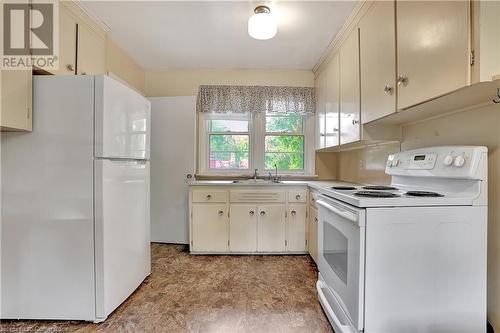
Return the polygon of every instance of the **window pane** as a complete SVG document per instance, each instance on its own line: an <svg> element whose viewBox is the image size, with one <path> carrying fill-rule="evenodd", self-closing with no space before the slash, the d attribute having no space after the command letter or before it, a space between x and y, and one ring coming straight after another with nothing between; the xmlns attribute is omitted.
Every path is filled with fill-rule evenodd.
<svg viewBox="0 0 500 333"><path fill-rule="evenodd" d="M266 116L266 132L279 132L298 133L302 133L303 121L303 117L298 114L290 114L283 116Z"/></svg>
<svg viewBox="0 0 500 333"><path fill-rule="evenodd" d="M285 135L281 136L265 136L265 152L288 152L295 153L304 151L304 137L297 135Z"/></svg>
<svg viewBox="0 0 500 333"><path fill-rule="evenodd" d="M216 120L210 120L210 131L215 132L248 132L248 121L246 120L234 120L222 119L218 119Z"/></svg>
<svg viewBox="0 0 500 333"><path fill-rule="evenodd" d="M304 170L304 137L296 135L292 136L288 135L282 136L266 136L265 141L265 169L271 169L275 168L275 163L279 170Z"/></svg>
<svg viewBox="0 0 500 333"><path fill-rule="evenodd" d="M249 135L210 135L209 138L210 155L209 160L209 169L249 169Z"/></svg>
<svg viewBox="0 0 500 333"><path fill-rule="evenodd" d="M265 153L265 168L269 170L270 169L274 169L276 164L279 170L304 170L304 153Z"/></svg>

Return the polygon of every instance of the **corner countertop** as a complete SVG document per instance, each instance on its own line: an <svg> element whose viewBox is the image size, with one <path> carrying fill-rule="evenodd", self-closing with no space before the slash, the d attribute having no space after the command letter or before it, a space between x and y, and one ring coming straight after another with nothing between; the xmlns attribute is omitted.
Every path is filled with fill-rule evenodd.
<svg viewBox="0 0 500 333"><path fill-rule="evenodd" d="M274 183L266 181L246 181L234 182L231 180L200 180L189 183L189 186L229 186L233 187L248 186L270 186L274 187L279 186L307 186L311 188L320 190L321 189L330 187L335 186L358 185L352 183L340 181L330 180L292 180L288 181L286 180L279 183Z"/></svg>

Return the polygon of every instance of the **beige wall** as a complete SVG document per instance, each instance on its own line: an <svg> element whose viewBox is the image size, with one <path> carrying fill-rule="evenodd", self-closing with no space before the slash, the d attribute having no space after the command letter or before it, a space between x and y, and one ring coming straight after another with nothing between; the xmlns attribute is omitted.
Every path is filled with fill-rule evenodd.
<svg viewBox="0 0 500 333"><path fill-rule="evenodd" d="M106 71L109 75L125 82L143 94L145 93L145 71L126 53L108 37L106 40Z"/></svg>
<svg viewBox="0 0 500 333"><path fill-rule="evenodd" d="M401 146L403 150L428 146L445 145L483 145L488 147L489 151L489 226L488 249L488 318L496 330L500 330L500 259L500 208L500 105L488 105L414 124L403 126L403 140ZM380 147L373 149L368 149L338 153L338 175L340 180L376 183L383 183L389 180L384 174L382 163L392 151ZM367 161L366 166L373 161L374 168L367 171L360 167L360 160Z"/></svg>
<svg viewBox="0 0 500 333"><path fill-rule="evenodd" d="M254 70L248 69L232 70L216 69L204 70L178 69L180 70L156 69L146 70L146 95L154 97L163 96L178 96L197 95L199 85L212 84L253 85L297 86L301 86L314 87L314 75L312 71L306 70Z"/></svg>

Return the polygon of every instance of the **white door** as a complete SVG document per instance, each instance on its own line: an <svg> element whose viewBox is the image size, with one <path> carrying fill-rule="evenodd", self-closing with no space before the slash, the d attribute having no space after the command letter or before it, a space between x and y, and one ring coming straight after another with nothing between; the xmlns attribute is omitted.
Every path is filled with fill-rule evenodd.
<svg viewBox="0 0 500 333"><path fill-rule="evenodd" d="M306 208L306 204L290 204L288 211L287 236L287 243L288 251L307 251L307 227Z"/></svg>
<svg viewBox="0 0 500 333"><path fill-rule="evenodd" d="M330 199L321 196L317 203L319 207L318 256L318 268L327 285L337 297L340 304L352 323L359 330L363 330L364 283L365 214L363 210L359 210Z"/></svg>
<svg viewBox="0 0 500 333"><path fill-rule="evenodd" d="M286 236L285 227L285 204L268 204L266 205L259 205L258 210L258 252L278 252L285 251L286 248L285 243Z"/></svg>
<svg viewBox="0 0 500 333"><path fill-rule="evenodd" d="M230 223L229 227L230 233L229 239L230 251L235 252L255 252L257 249L257 208L255 205L243 204L230 204Z"/></svg>
<svg viewBox="0 0 500 333"><path fill-rule="evenodd" d="M149 210L149 161L95 160L95 232L96 254L96 312L98 318L105 318L133 292L150 272L150 233Z"/></svg>
<svg viewBox="0 0 500 333"><path fill-rule="evenodd" d="M188 244L189 240L188 227L189 223L188 210L189 203L188 186L186 180L187 175L194 175L195 169L195 139L196 117L196 96L184 96L182 97L164 97L150 98L152 116L151 149L151 241L158 242Z"/></svg>
<svg viewBox="0 0 500 333"><path fill-rule="evenodd" d="M95 76L95 157L116 158L149 159L150 133L150 124L151 108L149 100L125 85L107 76Z"/></svg>
<svg viewBox="0 0 500 333"><path fill-rule="evenodd" d="M192 251L222 252L226 252L228 247L227 240L227 223L228 219L227 204L192 204L192 222L193 226L192 235Z"/></svg>

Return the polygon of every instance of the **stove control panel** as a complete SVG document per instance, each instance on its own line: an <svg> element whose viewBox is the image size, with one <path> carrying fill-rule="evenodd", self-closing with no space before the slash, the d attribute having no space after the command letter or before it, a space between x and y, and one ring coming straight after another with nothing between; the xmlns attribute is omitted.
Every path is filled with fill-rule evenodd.
<svg viewBox="0 0 500 333"><path fill-rule="evenodd" d="M400 152L389 156L386 165L386 174L392 175L425 177L453 178L462 179L480 179L483 177L482 164L487 158L487 148L474 146L444 146L436 147L424 148Z"/></svg>

